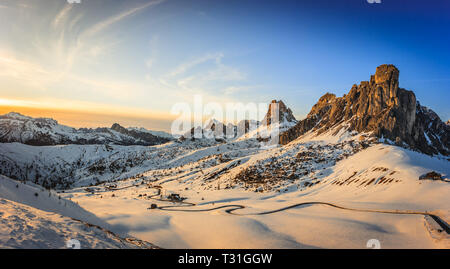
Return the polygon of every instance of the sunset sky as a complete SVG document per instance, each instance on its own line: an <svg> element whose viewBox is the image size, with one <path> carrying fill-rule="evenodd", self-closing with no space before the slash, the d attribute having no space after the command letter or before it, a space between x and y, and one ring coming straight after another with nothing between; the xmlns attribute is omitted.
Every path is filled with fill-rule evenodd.
<svg viewBox="0 0 450 269"><path fill-rule="evenodd" d="M340 96L348 92L354 83L369 79L379 64L392 63L400 69L400 86L414 91L421 103L434 109L445 121L450 119L450 1L382 0L382 4L370 4L365 0L263 1L229 0L225 1L189 0L129 0L125 1L99 0L84 0L79 4L70 4L63 0L0 0L0 114L16 111L33 116L52 117L65 124L77 127L108 126L115 122L128 126L141 126L157 130L169 130L173 115L168 114L174 104L180 102L193 103L193 95L200 94L205 102L216 102L223 104L230 102L268 102L273 99L282 99L294 112L298 119L304 117L320 96L327 92L333 92Z"/></svg>

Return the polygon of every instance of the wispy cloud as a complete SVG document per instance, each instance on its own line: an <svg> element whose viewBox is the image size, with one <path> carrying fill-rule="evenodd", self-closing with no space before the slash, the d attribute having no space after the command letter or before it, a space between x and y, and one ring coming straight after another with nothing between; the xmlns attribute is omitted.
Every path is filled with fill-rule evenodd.
<svg viewBox="0 0 450 269"><path fill-rule="evenodd" d="M90 28L86 30L84 34L89 37L94 35L112 25L126 18L131 16L144 9L150 6L155 6L162 3L166 1L167 0L158 0L156 1L152 1L135 8L133 8L118 14L107 19L94 25Z"/></svg>
<svg viewBox="0 0 450 269"><path fill-rule="evenodd" d="M10 55L4 52L0 52L0 70L2 70L0 73L0 78L16 81L22 84L34 87L36 89L45 89L45 85L54 80L60 75L49 71L41 67L40 65L17 59L12 55Z"/></svg>
<svg viewBox="0 0 450 269"><path fill-rule="evenodd" d="M146 67L150 69L156 61L156 59L158 52L159 35L154 35L149 42L150 52L151 56L145 62Z"/></svg>
<svg viewBox="0 0 450 269"><path fill-rule="evenodd" d="M52 59L54 63L59 63L60 69L67 73L71 72L73 66L77 63L83 62L93 64L96 58L104 55L120 41L109 38L106 40L103 34L108 28L128 18L145 9L165 2L167 0L157 0L145 3L133 8L125 10L109 17L100 20L86 28L87 25L81 21L86 13L83 9L75 9L73 4L65 4L55 15L50 26L53 30L49 32L50 37L42 37L38 36L33 42L43 58Z"/></svg>
<svg viewBox="0 0 450 269"><path fill-rule="evenodd" d="M67 18L67 16L72 8L74 6L71 4L66 4L62 10L58 13L52 23L53 27L57 28L58 27L60 26L63 21Z"/></svg>
<svg viewBox="0 0 450 269"><path fill-rule="evenodd" d="M165 32L155 28L154 32L149 32L131 41L148 40L148 46L142 51L130 51L127 43L129 36L119 36L119 26L144 17L135 16L140 12L147 12L151 8L166 1L162 0L143 3L139 0L140 6L123 9L112 15L100 17L81 5L58 4L59 9L48 9L48 14L39 14L37 9L17 10L17 4L13 5L16 12L27 15L10 24L22 27L34 22L27 35L16 26L12 36L13 40L0 48L0 84L10 92L0 89L0 93L10 98L23 98L52 97L75 101L72 106L81 106L80 101L105 102L112 106L123 103L135 107L169 108L175 102L192 102L193 94L200 94L206 102L216 102L221 103L237 101L236 93L252 89L247 81L247 74L229 60L222 51L215 50L179 61L172 62L171 58L162 58L167 54L166 47L161 45L168 39ZM25 50L16 50L13 45L15 41L24 44L24 38L30 46ZM128 65L128 59L138 60L137 64L130 66L120 66L125 56ZM165 96L164 100L155 100L162 92ZM51 101L37 105L51 105ZM190 51L181 51L188 55ZM139 79L141 75L147 78ZM142 48L139 43L137 47ZM118 64L114 65L116 59Z"/></svg>
<svg viewBox="0 0 450 269"><path fill-rule="evenodd" d="M82 13L80 13L77 15L68 23L67 30L72 31L75 25L77 25L83 17L85 15Z"/></svg>
<svg viewBox="0 0 450 269"><path fill-rule="evenodd" d="M54 87L55 83L63 81L68 89L72 88L78 92L88 92L118 100L130 98L130 92L137 93L145 91L146 86L141 83L123 81L116 79L110 79L104 80L96 78L89 78L61 70L53 70L34 63L19 59L5 53L0 53L0 77L0 81L11 81L16 88L19 85L24 85L34 90L38 90L50 92Z"/></svg>
<svg viewBox="0 0 450 269"><path fill-rule="evenodd" d="M174 77L181 74L185 73L188 70L198 65L212 60L219 64L221 63L221 59L224 57L223 53L209 53L200 57L187 62L183 63L179 65L172 71L166 76L169 77Z"/></svg>
<svg viewBox="0 0 450 269"><path fill-rule="evenodd" d="M223 53L220 52L216 53L209 53L197 58L179 65L172 71L168 73L164 79L167 82L172 81L179 89L193 91L209 91L216 90L218 86L224 83L239 81L242 81L246 79L246 74L234 67L222 63L222 59L225 57ZM208 63L209 61L211 65L206 68L195 68L199 65Z"/></svg>
<svg viewBox="0 0 450 269"><path fill-rule="evenodd" d="M222 103L239 101L234 98L231 93L234 91L242 90L249 86L237 85L237 82L244 82L248 75L235 67L224 64L225 54L221 52L208 53L181 63L161 77L158 81L162 87L167 89L174 94L174 98L182 99L187 102L192 102L192 95L201 95L205 102L213 102Z"/></svg>

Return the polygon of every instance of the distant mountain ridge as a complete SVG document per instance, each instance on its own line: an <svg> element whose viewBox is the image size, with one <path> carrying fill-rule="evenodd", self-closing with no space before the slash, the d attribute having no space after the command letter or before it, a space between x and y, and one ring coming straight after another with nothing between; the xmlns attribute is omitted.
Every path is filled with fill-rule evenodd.
<svg viewBox="0 0 450 269"><path fill-rule="evenodd" d="M338 98L334 94L328 93L322 96L305 119L297 123L297 125L280 135L280 144L286 144L311 131L320 134L332 128L340 126L350 131L356 131L360 133L369 133L381 139L389 140L398 145L408 147L426 154L433 155L441 154L447 157L450 153L450 126L442 121L437 114L430 109L421 105L413 92L399 87L399 70L393 65L384 65L377 67L375 75L372 75L370 81L363 81L358 85L354 84L348 94Z"/></svg>
<svg viewBox="0 0 450 269"><path fill-rule="evenodd" d="M15 112L11 112L4 115L0 115L0 143L16 142L38 146L54 145L77 144L83 145L88 144L112 144L129 146L130 145L137 145L150 146L165 143L171 140L170 135L158 136L151 133L153 132L144 129L130 128L125 128L116 123L110 128L105 127L92 129L93 128L82 128L78 129L59 124L56 120L48 118L32 118Z"/></svg>
<svg viewBox="0 0 450 269"><path fill-rule="evenodd" d="M235 125L231 123L225 124L215 119L210 119L206 121L203 127L199 126L194 127L189 131L183 135L182 139L189 138L210 138L221 139L228 138L226 139L249 138L257 138L267 133L268 127L275 125L280 131L284 131L292 127L298 122L294 116L291 109L286 106L282 100L272 100L269 105L268 109L262 121L252 120L241 120Z"/></svg>

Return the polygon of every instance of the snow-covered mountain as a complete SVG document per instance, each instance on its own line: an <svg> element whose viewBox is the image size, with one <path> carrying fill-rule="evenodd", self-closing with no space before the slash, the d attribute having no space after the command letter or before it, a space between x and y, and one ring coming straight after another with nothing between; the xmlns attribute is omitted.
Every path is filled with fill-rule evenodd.
<svg viewBox="0 0 450 269"><path fill-rule="evenodd" d="M196 126L191 128L191 130L181 136L179 140L183 141L187 139L193 140L198 139L215 139L219 141L229 140L230 141L235 139L241 136L249 131L252 127L257 128L260 123L255 120L243 120L239 122L235 125L231 123L226 124L215 119L209 119L201 126Z"/></svg>
<svg viewBox="0 0 450 269"><path fill-rule="evenodd" d="M262 122L264 126L265 125L270 125L274 123L280 123L280 125L285 126L283 125L289 126L289 125L297 123L297 121L294 116L291 109L286 106L282 100L272 100L270 104L267 112Z"/></svg>
<svg viewBox="0 0 450 269"><path fill-rule="evenodd" d="M87 144L106 144L129 145L155 145L167 142L172 139L166 134L159 133L159 134L143 129L131 128L127 129L116 123L110 128L95 128L97 129L83 128L77 129L59 124L56 120L45 118L34 118L11 112L0 116L0 142L4 143L11 142L17 142L26 144L39 146L48 145Z"/></svg>
<svg viewBox="0 0 450 269"><path fill-rule="evenodd" d="M126 130L132 131L144 133L149 133L157 137L165 138L171 140L172 140L175 138L170 134L166 132L162 131L160 131L148 130L142 127L130 127Z"/></svg>
<svg viewBox="0 0 450 269"><path fill-rule="evenodd" d="M297 124L298 121L295 118L290 108L287 107L282 100L273 100L270 104L267 112L262 122L255 127L257 128L251 128L237 139L242 140L252 138L256 138L262 141L266 141L274 137L279 138L280 134L290 129Z"/></svg>
<svg viewBox="0 0 450 269"><path fill-rule="evenodd" d="M272 100L270 104L267 112L261 122L251 119L241 120L235 125L231 123L226 124L214 119L207 120L202 127L198 126L192 128L188 133L184 134L182 140L189 138L203 138L218 139L222 140L225 139L229 141L253 138L270 137L270 133L274 131L283 132L294 126L297 122L293 114L291 109L286 106L282 100Z"/></svg>

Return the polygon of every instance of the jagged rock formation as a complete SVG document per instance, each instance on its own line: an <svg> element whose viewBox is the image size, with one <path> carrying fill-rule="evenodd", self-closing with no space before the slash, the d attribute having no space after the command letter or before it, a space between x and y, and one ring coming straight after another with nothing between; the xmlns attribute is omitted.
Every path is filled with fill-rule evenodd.
<svg viewBox="0 0 450 269"><path fill-rule="evenodd" d="M22 115L18 113L11 112L0 116L0 143L17 142L37 146L71 144L106 144L129 145L144 145L146 146L164 143L171 140L166 137L155 136L148 131L142 131L135 129L127 129L116 123L110 128L95 128L97 129L83 128L78 129L58 124L57 120L46 118L34 118Z"/></svg>
<svg viewBox="0 0 450 269"><path fill-rule="evenodd" d="M285 144L310 131L315 131L320 134L338 125L348 124L348 131L356 131L360 133L371 133L378 138L390 140L401 146L408 147L430 155L441 154L446 156L450 155L450 126L445 124L432 110L420 105L413 92L399 87L399 70L393 65L382 65L377 67L375 75L371 76L370 81L363 81L358 85L354 85L348 94L338 98L333 94L328 93L322 96L305 119L297 123L297 125L280 135L280 143Z"/></svg>
<svg viewBox="0 0 450 269"><path fill-rule="evenodd" d="M191 128L190 131L183 135L183 141L187 138L193 139L198 138L206 138L213 139L211 138L220 139L231 139L239 137L249 132L251 128L255 128L259 126L260 123L258 121L250 120L241 120L235 125L231 123L225 124L215 119L211 119L207 121L203 128L199 126Z"/></svg>
<svg viewBox="0 0 450 269"><path fill-rule="evenodd" d="M269 106L268 112L266 114L262 122L264 124L268 126L269 124L270 126L272 122L278 122L282 123L287 122L297 122L290 108L287 107L282 100L276 101L278 100L272 100Z"/></svg>
<svg viewBox="0 0 450 269"><path fill-rule="evenodd" d="M206 122L203 127L199 126L191 128L188 132L183 135L183 141L187 138L208 138L225 139L223 138L232 139L242 137L250 133L253 135L248 138L255 138L259 137L259 127L266 128L276 123L280 131L284 131L295 125L297 122L290 108L285 105L283 101L272 100L262 122L254 120L241 120L235 125L230 123L225 124L215 119L211 119ZM257 132L253 134L253 131Z"/></svg>
<svg viewBox="0 0 450 269"><path fill-rule="evenodd" d="M145 146L146 145L155 145L163 143L170 141L171 140L166 137L159 137L152 134L150 132L142 131L134 129L128 129L123 127L117 123L114 123L111 128L111 130L118 132L125 135L133 138L137 141L143 141Z"/></svg>

